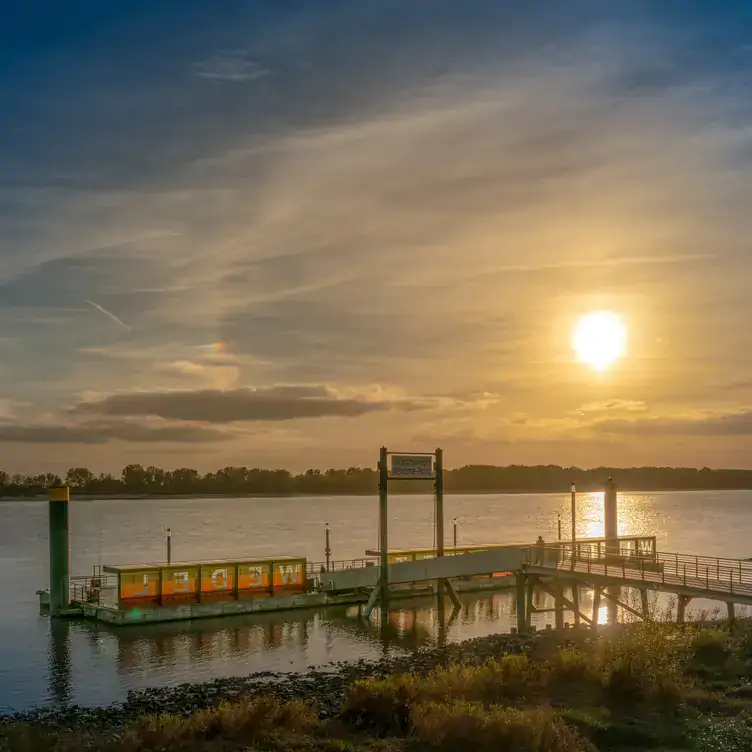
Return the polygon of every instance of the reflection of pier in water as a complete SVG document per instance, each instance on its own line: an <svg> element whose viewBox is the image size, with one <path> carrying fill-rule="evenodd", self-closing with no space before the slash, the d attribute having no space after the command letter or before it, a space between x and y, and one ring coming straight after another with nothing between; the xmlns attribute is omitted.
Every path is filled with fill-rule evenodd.
<svg viewBox="0 0 752 752"><path fill-rule="evenodd" d="M130 671L145 667L155 662L159 664L205 662L207 658L244 659L251 655L283 649L304 649L308 646L310 630L316 629L320 620L316 614L301 612L282 620L279 614L266 614L255 616L251 621L247 617L207 619L191 622L165 623L121 630L98 627L98 631L110 633L117 640L117 663L119 668Z"/></svg>
<svg viewBox="0 0 752 752"><path fill-rule="evenodd" d="M288 671L343 660L351 660L388 651L409 651L481 635L508 632L516 623L516 601L511 590L461 595L462 609L454 614L448 599L443 610L437 607L437 601L423 597L393 600L383 619L377 610L371 620L363 619L358 606L346 606L168 623L162 623L118 629L99 623L72 624L64 619L51 621L49 655L50 697L59 704L71 701L71 641L75 639L77 659L85 661L113 654L118 674L149 676L153 671L176 670L189 680L209 679L218 674L190 668L220 663L226 667L219 674L241 675L263 670ZM554 608L550 594L536 588L533 595L536 609ZM554 613L535 613L533 619L539 630L554 622ZM592 606L592 593L581 590L581 605L584 610ZM610 617L604 602L598 620L604 624ZM89 656L80 654L87 642Z"/></svg>
<svg viewBox="0 0 752 752"><path fill-rule="evenodd" d="M93 649L101 650L103 638L114 643L118 670L125 673L142 672L156 665L204 663L214 660L237 661L237 674L254 669L246 668L249 656L283 650L300 653L320 652L322 664L341 658L333 644L339 634L382 650L393 649L411 651L423 646L443 644L450 632L459 626L457 637L461 639L461 625L496 624L490 631L505 633L514 622L513 608L514 600L510 591L491 593L461 595L462 610L453 614L449 600L443 610L437 608L437 601L421 597L395 600L383 619L364 620L359 613L363 607L350 606L204 619L188 622L161 623L118 629L99 623L78 624L76 629L85 631ZM315 643L316 650L308 650Z"/></svg>

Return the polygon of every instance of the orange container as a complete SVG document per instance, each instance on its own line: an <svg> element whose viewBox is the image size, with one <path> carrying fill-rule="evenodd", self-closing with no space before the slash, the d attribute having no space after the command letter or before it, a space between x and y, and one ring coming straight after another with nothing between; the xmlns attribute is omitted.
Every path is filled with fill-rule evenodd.
<svg viewBox="0 0 752 752"><path fill-rule="evenodd" d="M199 566L195 564L183 564L175 566L165 567L161 569L162 579L162 585L161 594L164 602L169 599L187 602L194 602L198 599L199 573Z"/></svg>
<svg viewBox="0 0 752 752"><path fill-rule="evenodd" d="M160 572L157 568L149 570L127 571L120 573L119 582L119 596L121 600L137 601L144 604L149 603L159 604L160 598Z"/></svg>
<svg viewBox="0 0 752 752"><path fill-rule="evenodd" d="M307 591L306 558L281 557L240 561L192 562L173 563L169 565L149 564L126 566L103 566L103 572L117 575L120 607L131 608L137 605L166 605L180 603L195 603L206 601L303 593Z"/></svg>

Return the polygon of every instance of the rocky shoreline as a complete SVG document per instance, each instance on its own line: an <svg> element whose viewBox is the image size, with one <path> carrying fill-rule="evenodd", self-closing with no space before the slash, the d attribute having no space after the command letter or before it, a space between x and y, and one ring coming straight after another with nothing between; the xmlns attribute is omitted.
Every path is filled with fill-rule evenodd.
<svg viewBox="0 0 752 752"><path fill-rule="evenodd" d="M152 688L129 692L124 702L101 708L91 708L74 705L65 707L43 707L30 711L0 716L0 726L12 723L24 723L57 730L85 729L91 731L118 728L141 716L159 714L187 715L195 711L243 696L270 695L282 700L303 700L316 705L323 720L338 714L348 686L352 681L362 678L378 678L397 673L425 674L438 667L450 664L477 665L500 654L531 651L537 636L498 634L379 660L336 663L297 674L262 672L239 677L221 678L202 683Z"/></svg>

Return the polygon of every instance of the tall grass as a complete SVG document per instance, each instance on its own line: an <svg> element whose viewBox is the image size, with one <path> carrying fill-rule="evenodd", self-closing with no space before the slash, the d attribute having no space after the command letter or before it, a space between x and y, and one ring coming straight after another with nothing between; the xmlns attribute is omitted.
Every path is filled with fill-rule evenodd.
<svg viewBox="0 0 752 752"><path fill-rule="evenodd" d="M480 752L504 750L511 752L575 752L594 748L549 711L544 709L534 709L524 710L494 706L487 708L477 702L454 701L449 703L428 702L416 705L411 712L411 732L414 739L424 745L445 750L476 750Z"/></svg>
<svg viewBox="0 0 752 752"><path fill-rule="evenodd" d="M148 716L137 719L124 730L108 734L61 732L47 731L24 724L17 724L0 729L0 752L82 752L86 750L97 750L101 752L160 752L164 750L196 750L204 748L214 740L236 743L235 748L244 749L248 745L275 735L281 730L290 733L309 734L318 727L318 718L313 708L299 701L282 703L269 696L253 700L245 698L235 702L225 702L213 708L199 710L186 717L165 714Z"/></svg>

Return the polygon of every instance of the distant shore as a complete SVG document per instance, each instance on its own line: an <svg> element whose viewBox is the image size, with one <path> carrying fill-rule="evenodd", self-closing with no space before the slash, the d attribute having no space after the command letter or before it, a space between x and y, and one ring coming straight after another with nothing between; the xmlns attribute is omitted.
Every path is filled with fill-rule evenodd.
<svg viewBox="0 0 752 752"><path fill-rule="evenodd" d="M291 492L283 493L265 492L188 493L182 494L130 494L126 493L104 494L93 494L77 493L71 490L71 500L87 500L92 501L105 500L214 499L233 498L305 498L328 497L374 497L378 491L363 491ZM526 490L505 489L503 490L446 490L444 496L539 495L570 495L570 490ZM752 488L667 488L639 489L619 488L619 494L644 494L684 492L688 493L752 491ZM0 502L43 502L48 500L44 493L31 496L0 496ZM390 496L419 495L427 495L433 492L425 488L424 490L391 492ZM578 494L600 493L602 489L588 488L578 490Z"/></svg>

